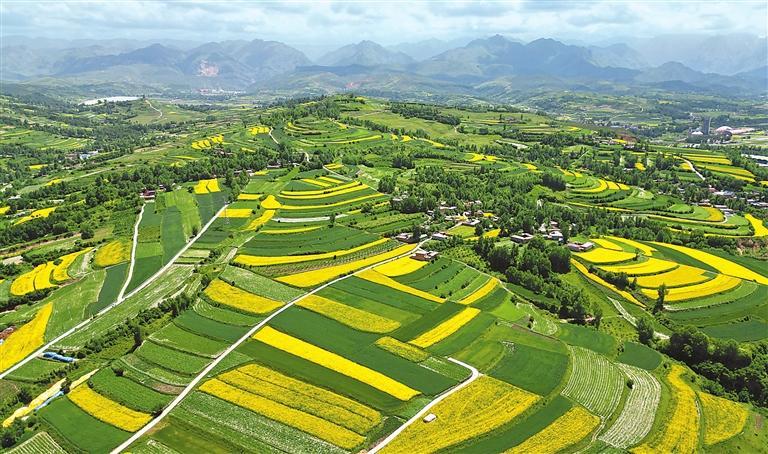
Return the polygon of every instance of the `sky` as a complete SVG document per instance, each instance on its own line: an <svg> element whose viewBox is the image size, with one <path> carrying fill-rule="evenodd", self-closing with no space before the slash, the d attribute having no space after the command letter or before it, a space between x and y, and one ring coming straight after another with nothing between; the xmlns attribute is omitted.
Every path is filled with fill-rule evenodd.
<svg viewBox="0 0 768 454"><path fill-rule="evenodd" d="M330 48L367 39L386 45L436 38L443 40L483 37L498 34L523 41L547 37L574 43L607 43L620 41L626 37L648 37L672 33L710 34L747 33L765 37L768 20L768 2L764 0L723 2L711 1L666 2L656 1L535 1L531 0L474 2L466 1L349 1L284 1L280 2L236 1L38 1L0 0L0 36L19 35L60 39L88 38L173 39L200 42L255 38L281 41L300 48L325 47Z"/></svg>

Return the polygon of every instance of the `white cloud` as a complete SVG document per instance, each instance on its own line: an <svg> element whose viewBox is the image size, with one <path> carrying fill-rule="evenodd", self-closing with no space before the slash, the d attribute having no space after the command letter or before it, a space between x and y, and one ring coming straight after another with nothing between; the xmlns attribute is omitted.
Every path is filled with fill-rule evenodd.
<svg viewBox="0 0 768 454"><path fill-rule="evenodd" d="M294 44L335 46L367 39L387 44L432 38L449 39L492 35L498 33L522 40L550 37L563 40L605 41L615 36L649 36L670 33L718 33L745 32L766 36L766 18L768 7L765 1L729 2L681 2L596 0L588 2L545 1L445 2L381 1L334 2L266 1L219 2L187 1L35 2L15 0L4 0L0 4L3 35L18 34L56 38L105 38L182 39L202 42L230 39L272 39Z"/></svg>

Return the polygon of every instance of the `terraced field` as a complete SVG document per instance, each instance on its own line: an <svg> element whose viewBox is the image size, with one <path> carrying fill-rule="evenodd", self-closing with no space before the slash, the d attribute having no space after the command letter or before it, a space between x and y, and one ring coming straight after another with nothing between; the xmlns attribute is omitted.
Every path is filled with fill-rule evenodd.
<svg viewBox="0 0 768 454"><path fill-rule="evenodd" d="M59 161L7 158L32 186L0 208L2 227L32 234L36 225L81 221L77 229L4 248L0 282L0 402L4 424L34 414L2 435L24 434L9 452L329 452L551 453L570 452L752 452L766 436L754 407L757 378L734 391L747 370L759 377L760 341L768 337L768 267L759 258L767 232L760 209L731 210L690 171L679 168L685 158L710 179L728 175L746 183L764 173L739 167L735 156L718 150L661 148L654 142L632 151L627 137L614 137L567 118L489 106L428 108L346 95L266 106L222 104L205 113L158 103L169 119L138 151L81 162L98 170L93 176ZM707 335L708 349L672 351L692 333ZM135 121L153 125L143 101L132 106ZM102 204L93 184L120 195ZM417 233L419 242L398 241L400 233ZM78 211L81 204L94 209L92 218ZM741 404L704 391L750 401ZM24 194L48 194L29 203ZM708 359L695 362L686 356L695 353ZM595 243L582 253L576 243ZM724 367L726 357L740 367Z"/></svg>

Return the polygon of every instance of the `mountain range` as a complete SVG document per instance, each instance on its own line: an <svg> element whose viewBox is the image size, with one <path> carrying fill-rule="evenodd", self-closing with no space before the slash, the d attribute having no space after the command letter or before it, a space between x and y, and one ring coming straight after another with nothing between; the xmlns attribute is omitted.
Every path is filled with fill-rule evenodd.
<svg viewBox="0 0 768 454"><path fill-rule="evenodd" d="M661 87L687 91L726 92L732 95L765 94L767 85L765 39L741 39L741 45L729 37L685 40L678 46L671 37L601 46L572 45L546 38L525 43L497 35L463 43L432 40L386 47L367 40L343 46L312 61L299 50L281 42L260 40L211 42L200 45L178 41L148 43L123 40L52 42L19 38L5 39L1 52L0 72L5 82L78 86L96 86L114 90L188 91L206 88L252 92L277 92L285 94L319 94L351 89L372 94L425 94L447 92L490 95L518 90L551 89L601 90L634 87ZM657 55L647 50L654 47L660 50ZM697 63L700 70L685 63ZM678 48L676 55L669 47Z"/></svg>

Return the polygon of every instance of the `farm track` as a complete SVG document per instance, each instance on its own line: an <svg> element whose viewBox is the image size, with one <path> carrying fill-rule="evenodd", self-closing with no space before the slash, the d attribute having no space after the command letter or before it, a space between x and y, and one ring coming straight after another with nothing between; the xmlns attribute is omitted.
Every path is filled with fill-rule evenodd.
<svg viewBox="0 0 768 454"><path fill-rule="evenodd" d="M633 316L624 308L620 302L613 298L609 297L608 298L616 309L625 320L630 323L633 327L637 327L637 322L636 317ZM654 330L654 337L659 339L666 340L670 339L668 335Z"/></svg>
<svg viewBox="0 0 768 454"><path fill-rule="evenodd" d="M145 210L146 204L143 204L141 208L139 215L134 227L132 242L131 259L127 276L121 289L117 297L116 301L121 301L124 299L124 295L131 280L133 275L135 265L136 253L138 242L139 227Z"/></svg>
<svg viewBox="0 0 768 454"><path fill-rule="evenodd" d="M201 229L197 236L188 241L184 247L166 264L141 284L124 296L122 300L118 299L90 318L84 320L45 344L22 360L0 374L0 379L4 378L11 373L44 352L63 339L88 325L93 321L98 319L115 307L134 295L146 287L153 282L170 268L177 259L196 241L203 235L214 221L229 204L225 204ZM141 215L135 225L136 231L141 220ZM135 256L135 240L134 243L134 253L131 257ZM137 233L133 239L137 240Z"/></svg>
<svg viewBox="0 0 768 454"><path fill-rule="evenodd" d="M116 454L122 452L152 429L172 411L175 407L179 405L188 394L194 390L198 383L228 355L244 342L254 335L258 330L265 326L274 318L291 307L299 301L349 277L383 264L401 258L410 254L417 248L422 246L423 242L418 244L408 252L397 256L371 265L344 276L339 277L319 286L308 292L293 299L261 321L233 343L209 364L185 387L183 391L166 406L161 413L120 445L112 450L110 454Z"/></svg>
<svg viewBox="0 0 768 454"><path fill-rule="evenodd" d="M278 140L274 137L272 133L273 133L273 129L271 127L270 130L268 134L271 139L272 139L275 144L279 145L279 144Z"/></svg>
<svg viewBox="0 0 768 454"><path fill-rule="evenodd" d="M467 386L475 380L480 377L480 373L477 369L470 365L450 357L447 360L464 367L472 372L469 378L441 394L431 401L412 417L378 444L369 451L368 454L375 454L396 438L401 433L409 426L419 419L434 406L451 395Z"/></svg>
<svg viewBox="0 0 768 454"><path fill-rule="evenodd" d="M157 120L161 119L163 117L163 113L162 110L155 108L151 103L149 99L145 99L145 100L151 109L155 110L159 115L158 114Z"/></svg>
<svg viewBox="0 0 768 454"><path fill-rule="evenodd" d="M705 181L706 180L704 176L698 171L691 161L684 159L684 160L690 167L693 172L703 181Z"/></svg>

